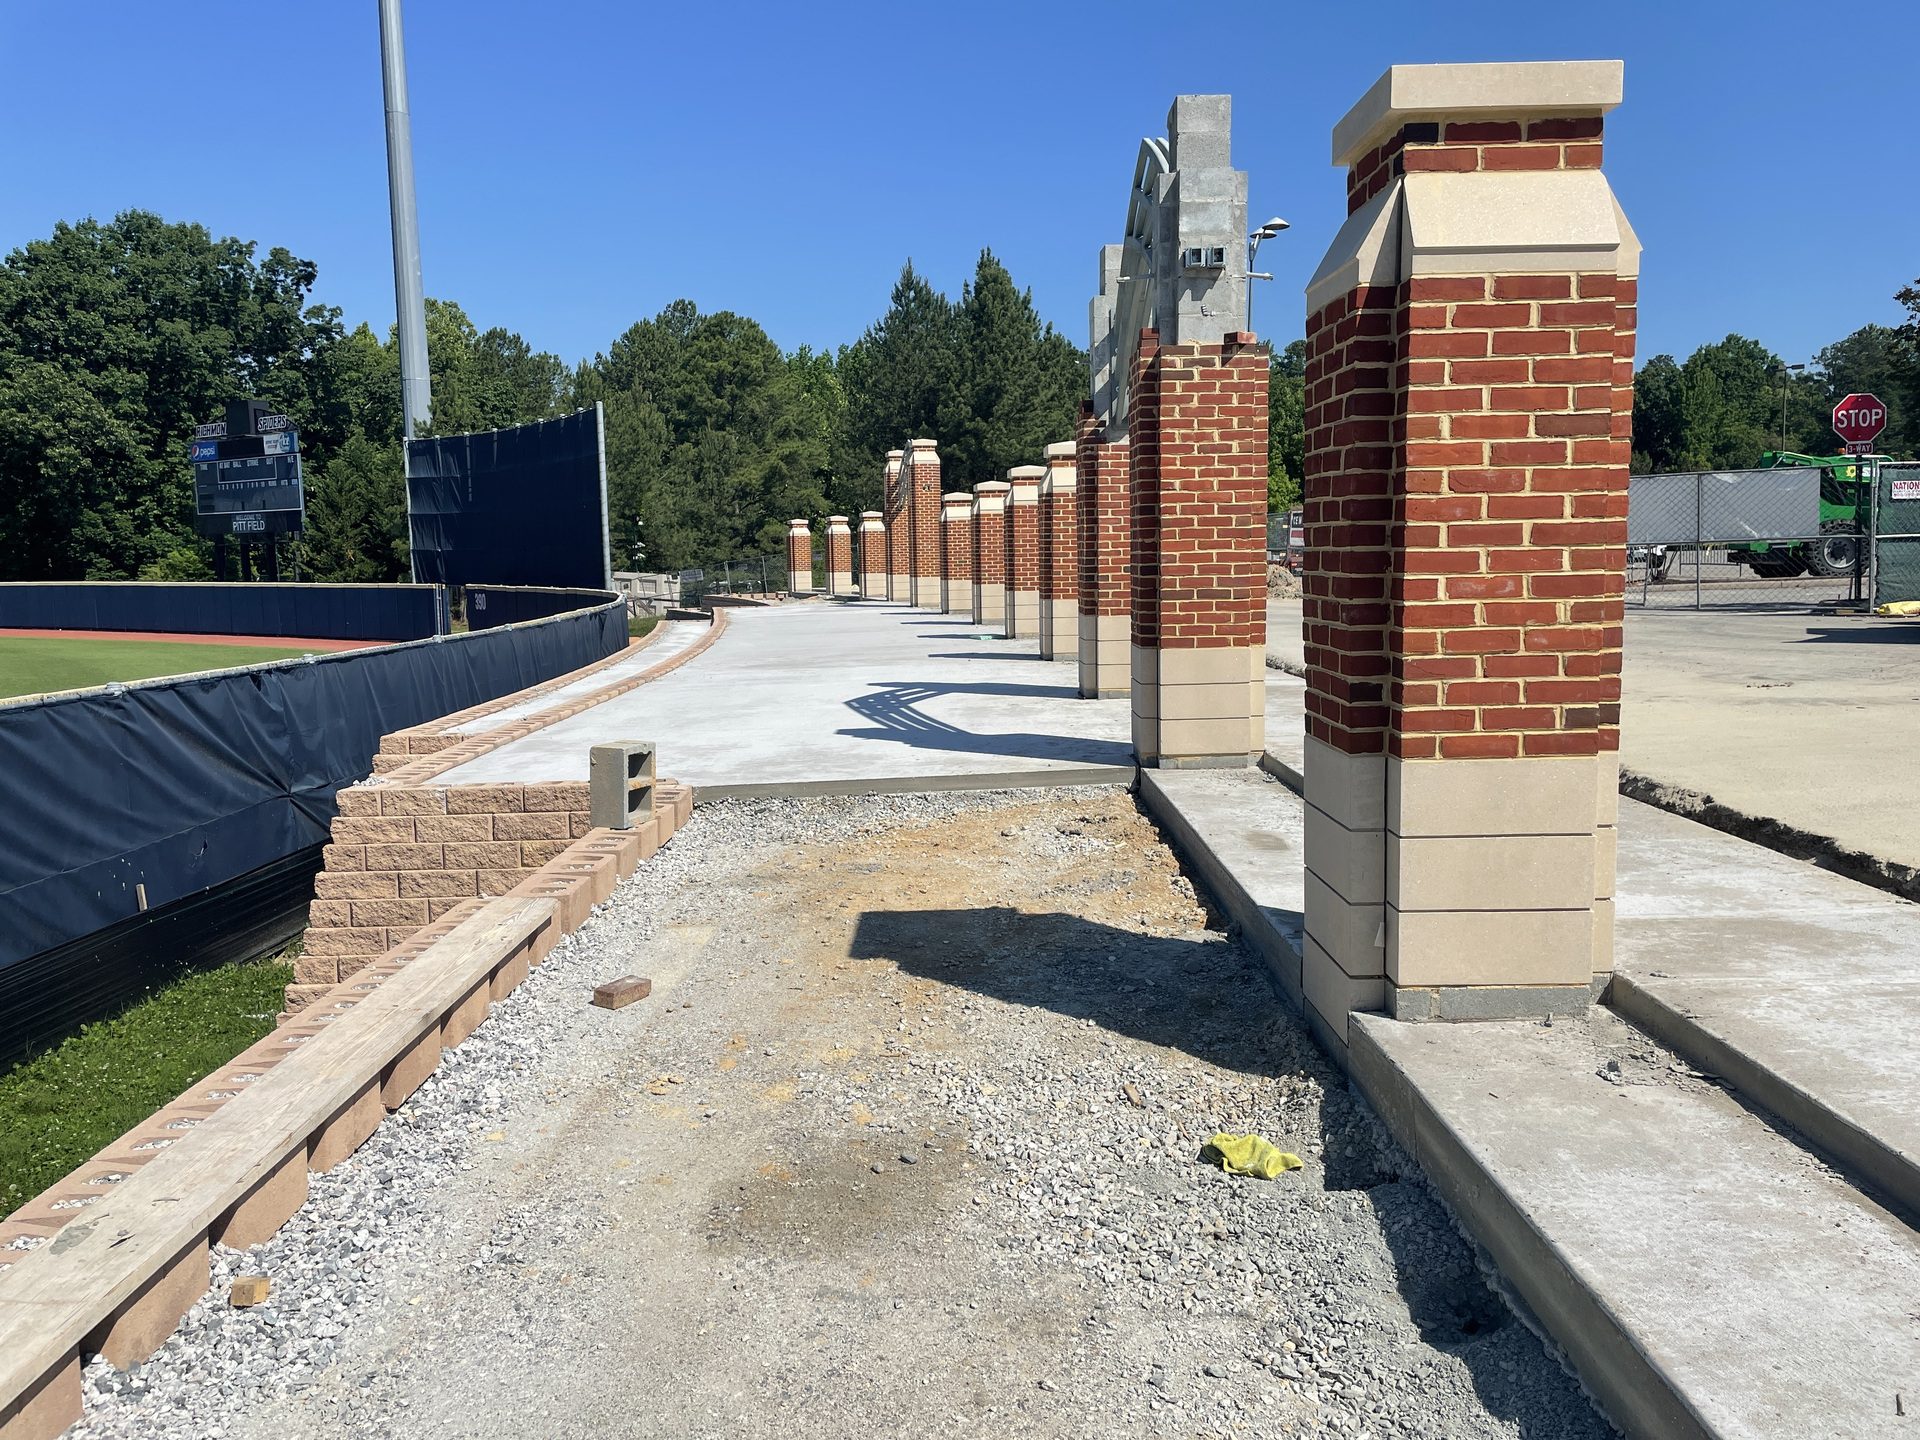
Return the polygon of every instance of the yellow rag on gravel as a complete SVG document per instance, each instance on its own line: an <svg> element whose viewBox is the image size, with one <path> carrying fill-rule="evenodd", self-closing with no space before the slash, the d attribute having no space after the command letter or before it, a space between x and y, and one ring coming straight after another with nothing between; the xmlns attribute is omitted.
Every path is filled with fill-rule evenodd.
<svg viewBox="0 0 1920 1440"><path fill-rule="evenodd" d="M1272 1179L1286 1171L1302 1168L1304 1163L1298 1155L1280 1150L1268 1140L1256 1134L1238 1135L1218 1132L1210 1138L1202 1152L1203 1157L1210 1160L1217 1159L1226 1172Z"/></svg>

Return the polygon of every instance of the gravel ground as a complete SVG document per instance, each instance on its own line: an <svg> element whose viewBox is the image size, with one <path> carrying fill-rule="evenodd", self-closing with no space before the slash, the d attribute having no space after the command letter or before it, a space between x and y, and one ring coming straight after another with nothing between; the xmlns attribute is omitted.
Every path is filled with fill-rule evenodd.
<svg viewBox="0 0 1920 1440"><path fill-rule="evenodd" d="M723 804L707 808L531 977L364 1148L313 1186L311 1202L274 1241L247 1255L216 1254L214 1290L154 1359L124 1377L97 1361L87 1370L87 1437L1002 1435L1601 1437L1610 1433L1562 1368L1492 1292L1442 1208L1276 1000L1250 954L1216 929L1131 797L1114 789ZM1227 1176L1196 1158L1216 1129L1258 1130L1307 1164L1271 1183ZM654 977L653 998L614 1013L585 1005L590 984L630 970ZM232 1275L271 1275L269 1303L240 1311L225 1300Z"/></svg>

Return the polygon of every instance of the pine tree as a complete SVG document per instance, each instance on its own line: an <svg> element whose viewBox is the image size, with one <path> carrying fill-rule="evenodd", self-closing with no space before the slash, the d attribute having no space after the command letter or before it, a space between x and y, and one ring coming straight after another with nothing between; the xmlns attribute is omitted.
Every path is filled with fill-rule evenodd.
<svg viewBox="0 0 1920 1440"><path fill-rule="evenodd" d="M363 433L355 432L307 486L306 526L298 556L303 580L388 584L410 575L405 484L398 445L378 445Z"/></svg>
<svg viewBox="0 0 1920 1440"><path fill-rule="evenodd" d="M989 250L982 250L973 281L965 288L955 316L953 380L940 408L939 438L946 468L965 484L1002 476L1012 466L1040 463L1047 444L1072 438L1077 403L1085 388L1084 356L1037 316L1029 291L1018 291L1008 271Z"/></svg>

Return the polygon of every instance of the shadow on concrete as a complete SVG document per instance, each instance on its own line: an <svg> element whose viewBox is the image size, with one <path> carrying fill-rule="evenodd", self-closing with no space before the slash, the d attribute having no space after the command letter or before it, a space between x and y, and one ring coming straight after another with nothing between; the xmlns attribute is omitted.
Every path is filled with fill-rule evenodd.
<svg viewBox="0 0 1920 1440"><path fill-rule="evenodd" d="M1920 618L1902 621L1895 620L1828 627L1810 625L1807 634L1791 643L1802 644L1824 644L1829 643L1885 645L1920 644Z"/></svg>
<svg viewBox="0 0 1920 1440"><path fill-rule="evenodd" d="M984 659L1022 662L1026 661L1043 662L1043 658L1036 653L968 652L943 652L929 654L928 659ZM923 638L938 639L948 639L953 637L939 636L929 636Z"/></svg>
<svg viewBox="0 0 1920 1440"><path fill-rule="evenodd" d="M848 708L872 723L870 728L846 728L836 733L851 738L898 742L922 749L979 754L996 754L1102 765L1131 766L1134 754L1130 742L1027 732L979 733L963 729L919 710L920 703L945 695L963 694L1012 698L1071 699L1077 692L1070 686L1039 686L992 682L973 685L907 684L896 682L871 682L884 688L846 701Z"/></svg>
<svg viewBox="0 0 1920 1440"><path fill-rule="evenodd" d="M866 911L857 920L849 956L891 962L910 975L1028 1008L1041 1008L1250 1077L1291 1077L1308 1105L1317 1105L1323 1157L1305 1156L1307 1168L1273 1182L1209 1179L1219 1183L1296 1185L1363 1193L1391 1252L1396 1287L1422 1340L1466 1365L1482 1404L1530 1440L1600 1440L1613 1434L1596 1413L1579 1410L1570 1378L1565 1391L1538 1385L1538 1342L1484 1281L1471 1250L1419 1176L1267 980L1265 968L1241 945L1216 932L1158 935L1112 926L1060 911L1030 912L996 906L963 910ZM1290 1122L1273 1089L1249 1106L1231 1089L1217 1093L1225 1108L1213 1114L1174 1113L1160 1095L1144 1095L1144 1121L1160 1132L1176 1121L1188 1134L1255 1130L1287 1148L1301 1145L1299 1121ZM1531 1350L1534 1366L1514 1364L1521 1350ZM1344 1283L1369 1284L1363 1267Z"/></svg>

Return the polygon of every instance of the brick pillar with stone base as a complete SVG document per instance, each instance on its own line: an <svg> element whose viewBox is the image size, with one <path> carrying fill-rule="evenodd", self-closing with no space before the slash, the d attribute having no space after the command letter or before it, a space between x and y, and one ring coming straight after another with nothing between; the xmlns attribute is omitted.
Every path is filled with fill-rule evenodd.
<svg viewBox="0 0 1920 1440"><path fill-rule="evenodd" d="M853 579L852 538L847 517L842 515L828 516L826 536L826 573L827 593L831 596L843 596L853 593L854 587Z"/></svg>
<svg viewBox="0 0 1920 1440"><path fill-rule="evenodd" d="M791 520L787 540L788 589L791 594L813 594L813 546L810 528L807 520L796 518Z"/></svg>
<svg viewBox="0 0 1920 1440"><path fill-rule="evenodd" d="M1118 698L1131 693L1131 483L1126 442L1106 440L1105 425L1084 406L1076 443L1076 490L1078 574L1078 693L1084 698Z"/></svg>
<svg viewBox="0 0 1920 1440"><path fill-rule="evenodd" d="M882 512L870 511L862 513L860 535L860 581L862 598L870 600L886 598L887 574L887 534Z"/></svg>
<svg viewBox="0 0 1920 1440"><path fill-rule="evenodd" d="M942 605L940 559L941 493L941 464L933 438L912 439L904 462L902 479L906 500L909 529L909 601L918 608L938 610Z"/></svg>
<svg viewBox="0 0 1920 1440"><path fill-rule="evenodd" d="M1314 1029L1343 1050L1348 1011L1380 1008L1401 1019L1531 1016L1582 1010L1611 966L1613 835L1638 245L1601 172L1602 116L1621 99L1619 62L1394 66L1334 130L1334 163L1347 166L1350 215L1308 288L1305 634L1308 681L1305 998Z"/></svg>
<svg viewBox="0 0 1920 1440"><path fill-rule="evenodd" d="M886 598L905 603L910 595L910 561L911 537L904 474L904 450L894 450L887 453L883 482L883 516L886 532Z"/></svg>
<svg viewBox="0 0 1920 1440"><path fill-rule="evenodd" d="M1042 659L1078 662L1078 585L1079 573L1075 444L1067 442L1046 446L1046 471L1040 487L1039 543L1040 590L1038 624L1039 651Z"/></svg>
<svg viewBox="0 0 1920 1440"><path fill-rule="evenodd" d="M1134 747L1140 764L1163 768L1246 766L1265 749L1265 537L1267 457L1267 357L1249 332L1231 332L1223 340L1161 345L1151 332L1143 332L1129 398L1129 443L1133 501L1131 685Z"/></svg>
<svg viewBox="0 0 1920 1440"><path fill-rule="evenodd" d="M977 625L999 628L1004 624L1006 598L1005 575L1005 534L1007 497L1010 487L1006 481L982 481L974 487L972 535L974 591L972 618Z"/></svg>
<svg viewBox="0 0 1920 1440"><path fill-rule="evenodd" d="M1004 534L1004 581L1006 589L1003 626L1006 638L1032 639L1037 635L1039 602L1038 534L1039 530L1039 488L1046 471L1043 466L1019 466L1008 471L1009 487Z"/></svg>
<svg viewBox="0 0 1920 1440"><path fill-rule="evenodd" d="M973 615L973 496L957 492L942 496L941 555L941 609L943 613Z"/></svg>

